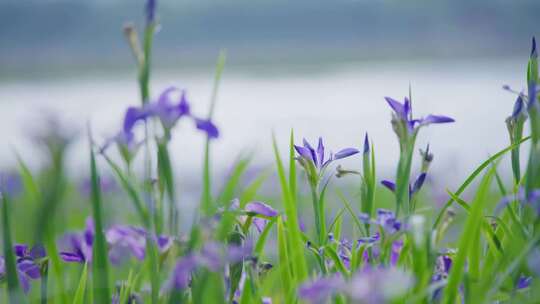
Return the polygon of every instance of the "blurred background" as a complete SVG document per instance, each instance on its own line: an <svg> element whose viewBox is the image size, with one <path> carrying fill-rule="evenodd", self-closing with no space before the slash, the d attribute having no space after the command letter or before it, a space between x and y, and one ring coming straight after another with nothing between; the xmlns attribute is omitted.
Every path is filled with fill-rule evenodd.
<svg viewBox="0 0 540 304"><path fill-rule="evenodd" d="M215 62L220 49L227 50L227 61L216 110L216 121L223 135L214 143L214 164L217 174L225 174L240 153L253 153L255 162L262 167L272 165L271 135L274 131L284 150L292 127L299 141L303 136L312 141L323 135L330 150L362 145L364 133L368 132L375 145L381 178L392 178L398 154L398 146L389 122L390 110L382 97L404 98L411 85L415 115L442 114L456 118L456 124L429 127L421 131L418 146L429 144L436 157L432 168L436 183L448 182L454 186L488 156L505 147L508 141L504 120L511 112L516 97L500 88L505 83L520 91L524 87L531 37L540 31L540 0L445 0L435 1L407 0L284 0L262 1L161 0L157 11L161 27L155 39L151 94L155 96L170 85L186 88L195 113L206 113L211 92ZM139 105L135 64L121 30L125 22L133 22L140 31L144 24L144 0L1 0L0 5L0 132L4 148L0 150L0 168L8 170L15 163L15 150L33 166L40 166L40 156L29 136L44 126L45 116L57 115L66 131L83 133L88 120L100 141L116 133L127 105ZM204 137L188 124L181 124L174 135L173 160L182 179L199 181ZM73 144L69 167L77 175L88 159L82 139ZM360 158L346 162L347 168L360 168Z"/></svg>

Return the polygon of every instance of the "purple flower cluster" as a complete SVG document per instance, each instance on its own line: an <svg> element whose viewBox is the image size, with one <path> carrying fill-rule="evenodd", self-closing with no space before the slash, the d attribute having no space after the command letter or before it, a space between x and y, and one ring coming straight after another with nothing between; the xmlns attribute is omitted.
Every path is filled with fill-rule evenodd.
<svg viewBox="0 0 540 304"><path fill-rule="evenodd" d="M30 284L31 280L35 280L41 278L41 264L46 256L46 252L43 246L37 245L31 248L24 244L17 244L12 247L16 257L16 266L18 278L24 292L28 293L30 289ZM5 258L0 256L0 280L4 278L6 274Z"/></svg>
<svg viewBox="0 0 540 304"><path fill-rule="evenodd" d="M177 123L183 117L191 119L194 123L196 128L206 133L209 138L214 139L219 137L219 131L212 121L200 118L192 114L190 105L187 100L186 92L175 87L169 87L161 93L157 100L149 103L142 107L129 107L124 115L123 126L122 130L115 136L107 141L101 150L103 151L113 142L117 143L124 158L135 153L140 144L135 138L134 128L138 121L145 121L153 117L159 119L165 131L167 138L171 130Z"/></svg>
<svg viewBox="0 0 540 304"><path fill-rule="evenodd" d="M148 232L143 229L138 227L119 225L114 225L105 232L106 239L109 246L109 258L112 264L120 264L125 257L133 256L139 260L144 260L146 249L146 241L149 236ZM59 252L61 257L65 262L87 263L92 261L92 251L95 233L95 229L92 219L87 219L86 227L83 233L74 233L67 236L68 250ZM159 236L154 238L158 246L159 252L164 253L172 246L173 242L172 238L167 236Z"/></svg>

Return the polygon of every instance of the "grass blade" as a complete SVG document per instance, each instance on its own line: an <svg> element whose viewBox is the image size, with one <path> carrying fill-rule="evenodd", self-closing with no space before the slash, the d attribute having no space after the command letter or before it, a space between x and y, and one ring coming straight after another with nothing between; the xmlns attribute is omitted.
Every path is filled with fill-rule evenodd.
<svg viewBox="0 0 540 304"><path fill-rule="evenodd" d="M84 297L86 289L87 275L88 264L86 263L85 262L83 269L76 292L73 299L73 304L84 304Z"/></svg>
<svg viewBox="0 0 540 304"><path fill-rule="evenodd" d="M100 188L99 178L94 151L91 142L90 157L91 183L91 195L93 215L95 227L95 238L93 248L93 277L94 299L99 303L106 303L110 302L109 281L107 253L106 243L103 229L103 225Z"/></svg>
<svg viewBox="0 0 540 304"><path fill-rule="evenodd" d="M0 196L2 196L2 222L4 254L6 272L7 280L7 287L9 300L10 304L15 304L22 303L23 299L21 291L19 287L19 283L17 275L15 256L13 250L9 220L9 200L6 193L0 193Z"/></svg>
<svg viewBox="0 0 540 304"><path fill-rule="evenodd" d="M530 136L524 138L515 144L511 145L500 151L495 154L476 168L473 172L458 189L458 190L454 192L456 195L460 195L474 180L482 171L494 161L503 155L510 151L514 149L531 138ZM439 213L433 225L433 230L437 229L441 223L445 213L447 209L451 206L454 201L451 197L445 204Z"/></svg>

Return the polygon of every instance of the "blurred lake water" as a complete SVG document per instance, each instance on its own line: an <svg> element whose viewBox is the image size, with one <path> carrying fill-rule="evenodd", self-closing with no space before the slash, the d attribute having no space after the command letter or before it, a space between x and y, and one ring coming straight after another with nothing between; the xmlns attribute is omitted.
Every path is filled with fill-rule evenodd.
<svg viewBox="0 0 540 304"><path fill-rule="evenodd" d="M421 131L418 141L419 148L429 143L435 156L432 169L439 180L450 181L453 185L464 178L485 158L506 146L508 141L504 120L511 112L515 96L501 89L502 84L508 84L519 90L524 87L526 58L503 60L458 60L454 61L365 63L345 64L326 67L264 66L249 68L229 67L225 70L220 90L215 119L221 131L221 137L213 143L213 163L217 172L225 172L241 153L254 152L254 162L262 166L272 164L271 136L274 132L284 152L287 146L289 132L293 127L297 141L304 137L314 142L319 135L324 138L329 149L337 150L347 146L362 147L364 133L368 132L374 143L381 177L392 178L398 155L398 145L390 124L390 110L383 98L389 96L400 99L407 95L410 83L412 90L414 115L443 114L457 119L455 124L430 126ZM54 78L4 80L0 85L0 133L4 148L0 150L0 168L13 166L15 159L14 148L33 166L39 165L40 157L28 136L32 131L43 127L41 123L47 113L54 113L67 122L66 126L84 133L84 125L89 121L98 140L102 140L118 131L126 107L140 104L135 73L126 71L110 74L75 74ZM214 72L205 70L173 71L156 70L152 76L152 95L156 96L164 89L172 85L187 89L193 112L206 114ZM202 165L203 137L186 121L176 128L172 145L172 156L180 175L195 178ZM69 166L76 175L87 162L86 141L80 138L73 146ZM360 168L360 158L353 158L345 163L345 167Z"/></svg>

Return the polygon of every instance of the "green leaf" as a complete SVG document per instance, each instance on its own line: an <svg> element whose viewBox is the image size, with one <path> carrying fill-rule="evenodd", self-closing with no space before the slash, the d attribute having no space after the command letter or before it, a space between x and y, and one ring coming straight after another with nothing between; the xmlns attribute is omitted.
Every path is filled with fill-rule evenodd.
<svg viewBox="0 0 540 304"><path fill-rule="evenodd" d="M9 299L10 304L14 304L23 303L23 297L21 291L19 287L19 283L17 275L15 256L13 250L9 220L9 206L10 202L6 193L0 193L0 195L2 198L2 219L3 241L5 265L7 280L7 287Z"/></svg>
<svg viewBox="0 0 540 304"><path fill-rule="evenodd" d="M211 185L212 185L211 175L211 171L210 148L212 139L207 136L205 143L205 147L203 171L203 187L201 203L201 207L205 215L209 215L212 214L215 208L212 203ZM219 55L216 67L213 86L212 93L210 100L210 104L209 111L207 118L211 121L215 109L215 105L217 100L217 96L219 89L219 85L221 80L221 76L224 69L226 58L226 53L223 49Z"/></svg>
<svg viewBox="0 0 540 304"><path fill-rule="evenodd" d="M307 266L303 250L305 245L302 240L300 228L298 222L296 198L291 195L284 168L277 146L276 140L274 135L273 140L273 146L280 183L281 186L283 203L285 208L285 213L287 217L287 226L290 238L290 251L292 256L291 258L295 261L293 265L294 271L294 277L296 282L302 282L307 276ZM289 153L289 162L295 162L294 153ZM289 151L294 148L294 144L291 140Z"/></svg>
<svg viewBox="0 0 540 304"><path fill-rule="evenodd" d="M483 217L482 213L488 201L487 196L494 172L493 168L484 175L484 177L480 184L466 221L465 226L461 234L459 241L458 251L452 265L448 280L448 284L444 290L444 294L442 303L451 304L455 303L458 296L459 291L458 289L464 274L466 260L470 250L472 242L476 239Z"/></svg>
<svg viewBox="0 0 540 304"><path fill-rule="evenodd" d="M95 232L93 248L93 279L94 299L99 303L106 303L110 302L109 281L107 251L103 225L100 187L99 178L93 147L91 145L90 152L91 187L91 194L92 208L95 227Z"/></svg>
<svg viewBox="0 0 540 304"><path fill-rule="evenodd" d="M254 250L255 256L260 257L258 258L262 257L264 247L266 243L267 238L271 229L277 221L277 217L276 217L269 221L268 221L264 229L258 239Z"/></svg>
<svg viewBox="0 0 540 304"><path fill-rule="evenodd" d="M277 219L278 245L278 251L279 267L281 274L282 286L285 292L287 299L292 293L293 295L292 275L289 269L290 262L289 259L286 239L287 235L281 217Z"/></svg>
<svg viewBox="0 0 540 304"><path fill-rule="evenodd" d="M514 149L531 138L530 136L524 138L518 142L509 146L493 155L489 159L485 161L473 171L462 184L458 189L458 190L454 192L457 195L461 195L463 192L474 180L482 171L494 161L506 153ZM440 211L433 225L433 230L437 229L441 223L447 209L451 206L454 201L451 197L445 204L443 208Z"/></svg>
<svg viewBox="0 0 540 304"><path fill-rule="evenodd" d="M253 156L250 155L246 157L240 157L240 158L233 167L232 172L228 178L227 181L217 199L219 205L223 206L227 206L230 202L235 196L236 192L239 187L242 177L246 171Z"/></svg>
<svg viewBox="0 0 540 304"><path fill-rule="evenodd" d="M20 156L17 153L17 159L19 167L19 171L24 186L25 192L33 203L41 202L41 194L38 186L31 172Z"/></svg>
<svg viewBox="0 0 540 304"><path fill-rule="evenodd" d="M74 304L84 304L84 299L86 287L88 263L84 263L83 270L80 277L78 286L72 302Z"/></svg>

